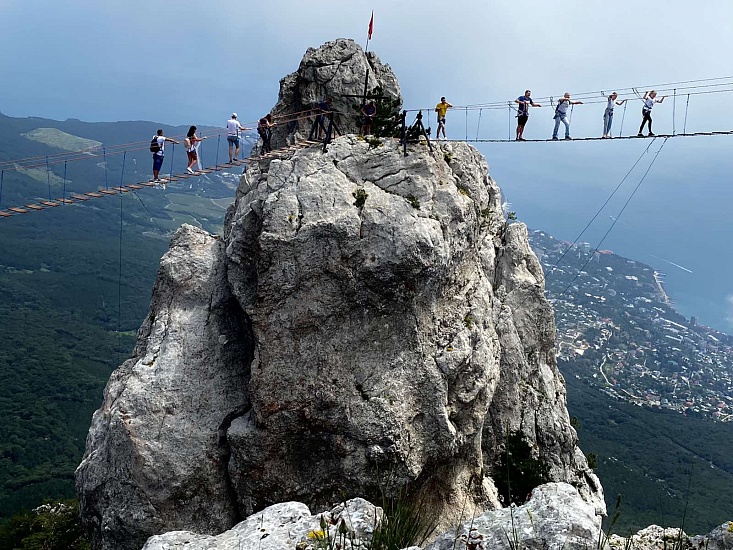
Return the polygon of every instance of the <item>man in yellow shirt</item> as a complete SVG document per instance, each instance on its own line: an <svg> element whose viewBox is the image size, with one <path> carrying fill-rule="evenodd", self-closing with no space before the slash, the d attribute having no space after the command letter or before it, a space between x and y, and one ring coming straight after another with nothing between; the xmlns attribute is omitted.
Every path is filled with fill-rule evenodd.
<svg viewBox="0 0 733 550"><path fill-rule="evenodd" d="M438 124L436 134L436 139L439 139L441 130L442 129L444 139L447 139L445 131L445 118L447 110L453 106L446 101L446 97L441 97L441 101L436 106L435 111L437 114L437 122Z"/></svg>

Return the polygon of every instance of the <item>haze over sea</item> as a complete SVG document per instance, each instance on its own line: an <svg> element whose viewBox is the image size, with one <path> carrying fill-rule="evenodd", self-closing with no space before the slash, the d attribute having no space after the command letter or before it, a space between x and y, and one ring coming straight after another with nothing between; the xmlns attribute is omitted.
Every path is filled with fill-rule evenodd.
<svg viewBox="0 0 733 550"><path fill-rule="evenodd" d="M697 316L698 322L728 333L733 333L733 255L731 245L733 230L733 186L731 180L733 161L730 155L730 136L675 138L668 140L652 169L620 217L618 213L642 177L663 140L657 139L639 164L581 239L595 248L616 217L618 222L600 247L631 259L639 260L666 274L665 288L678 311L687 317ZM529 143L491 144L479 147L488 159L492 175L498 182L519 219L531 228L545 230L561 240L573 241L599 209L652 140L639 140L538 144ZM547 126L549 117L536 117L530 123ZM668 262L687 268L691 273Z"/></svg>

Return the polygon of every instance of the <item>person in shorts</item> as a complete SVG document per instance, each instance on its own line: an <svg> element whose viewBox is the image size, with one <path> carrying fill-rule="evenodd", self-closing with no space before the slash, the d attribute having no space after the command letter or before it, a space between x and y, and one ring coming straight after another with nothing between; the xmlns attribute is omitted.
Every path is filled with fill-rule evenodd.
<svg viewBox="0 0 733 550"><path fill-rule="evenodd" d="M157 143L158 151L153 153L153 182L158 183L165 183L165 180L160 180L159 173L163 166L164 154L164 146L166 141L176 144L180 142L164 136L164 133L162 129L158 129L155 136L153 138L153 142Z"/></svg>
<svg viewBox="0 0 733 550"><path fill-rule="evenodd" d="M237 114L235 111L227 122L227 138L229 154L229 163L232 163L238 157L240 150L240 132L250 129L242 126L237 119Z"/></svg>
<svg viewBox="0 0 733 550"><path fill-rule="evenodd" d="M517 110L517 118L516 141L524 141L523 134L524 129L529 117L529 107L541 107L539 103L534 103L530 96L532 91L526 90L523 96L518 97L515 101L519 106Z"/></svg>
<svg viewBox="0 0 733 550"><path fill-rule="evenodd" d="M437 114L437 122L436 139L439 139L441 131L442 130L444 140L447 139L445 131L446 115L448 109L452 107L452 105L446 101L446 97L441 97L441 101L436 105L435 110Z"/></svg>
<svg viewBox="0 0 733 550"><path fill-rule="evenodd" d="M198 162L197 144L207 138L199 138L196 134L197 126L191 126L187 134L186 140L184 142L186 149L188 161L187 171L191 174L195 173L193 168Z"/></svg>

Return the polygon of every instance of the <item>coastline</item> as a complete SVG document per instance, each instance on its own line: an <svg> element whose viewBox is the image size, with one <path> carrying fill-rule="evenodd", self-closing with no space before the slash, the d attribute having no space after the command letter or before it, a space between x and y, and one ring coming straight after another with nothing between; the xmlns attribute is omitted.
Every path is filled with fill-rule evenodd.
<svg viewBox="0 0 733 550"><path fill-rule="evenodd" d="M664 288L664 283L663 279L665 275L664 273L654 270L653 275L660 297L665 304L671 306L672 302L669 296L666 292Z"/></svg>

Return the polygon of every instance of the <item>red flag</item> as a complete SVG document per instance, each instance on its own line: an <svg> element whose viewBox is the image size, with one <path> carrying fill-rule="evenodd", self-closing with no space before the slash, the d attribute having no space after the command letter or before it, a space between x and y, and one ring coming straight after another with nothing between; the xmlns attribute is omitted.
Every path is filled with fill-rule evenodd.
<svg viewBox="0 0 733 550"><path fill-rule="evenodd" d="M374 16L372 10L371 18L369 23L368 32L368 40L370 40L372 36L373 30Z"/></svg>

